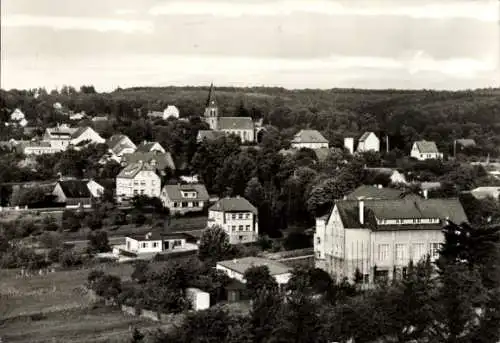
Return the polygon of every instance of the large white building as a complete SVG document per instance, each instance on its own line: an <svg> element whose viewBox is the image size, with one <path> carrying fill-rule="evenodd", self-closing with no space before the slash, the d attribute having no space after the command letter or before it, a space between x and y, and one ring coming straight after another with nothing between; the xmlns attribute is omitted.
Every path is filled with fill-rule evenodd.
<svg viewBox="0 0 500 343"><path fill-rule="evenodd" d="M419 160L438 159L443 159L443 154L438 149L435 142L422 140L423 141L417 141L413 143L412 149L410 153L410 156Z"/></svg>
<svg viewBox="0 0 500 343"><path fill-rule="evenodd" d="M291 147L294 149L299 149L306 148L315 150L316 149L328 148L329 144L328 140L317 130L300 130L294 137L291 142Z"/></svg>
<svg viewBox="0 0 500 343"><path fill-rule="evenodd" d="M154 168L149 164L143 162L133 163L128 165L116 176L116 193L118 200L130 199L138 195L143 195L151 197L159 197L161 190L161 179L156 173Z"/></svg>
<svg viewBox="0 0 500 343"><path fill-rule="evenodd" d="M258 238L258 214L257 210L249 201L242 197L227 197L221 199L209 209L207 227L220 226L229 236L230 244L248 243L256 241Z"/></svg>
<svg viewBox="0 0 500 343"><path fill-rule="evenodd" d="M379 278L393 278L393 272L402 273L411 260L417 261L428 255L436 257L441 244L444 240L442 229L448 219L458 224L467 221L466 215L458 199L427 199L416 197L408 197L403 199L391 200L340 200L336 202L332 211L326 215L316 219L316 229L314 237L315 262L316 266L339 278L347 277L351 280L357 268L362 274L367 282Z"/></svg>
<svg viewBox="0 0 500 343"><path fill-rule="evenodd" d="M59 124L55 127L46 129L44 135L43 140L50 143L51 147L57 149L66 150L70 146L77 146L86 143L102 144L105 143L105 139L100 136L97 132L90 127L87 126L83 127L71 127L66 124Z"/></svg>

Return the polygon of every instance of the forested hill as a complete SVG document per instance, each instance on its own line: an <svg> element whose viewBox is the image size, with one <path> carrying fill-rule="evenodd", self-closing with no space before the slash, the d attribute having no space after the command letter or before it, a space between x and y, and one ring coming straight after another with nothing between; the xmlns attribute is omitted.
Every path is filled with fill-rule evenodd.
<svg viewBox="0 0 500 343"><path fill-rule="evenodd" d="M251 116L255 118L264 118L264 123L272 125L285 132L307 127L322 131L333 145L340 145L344 136L358 137L366 130L374 131L382 135L388 134L391 139L391 147L407 151L412 141L423 138L435 141L444 151L448 151L453 139L465 137L475 139L483 152L497 155L500 144L500 88L453 92L446 91L376 90L342 89L322 90L311 89L295 90L261 87L247 88L219 87L216 92L222 116ZM119 118L134 117L138 108L143 115L149 110L162 110L169 104L177 105L183 118L202 114L209 87L141 87L116 90L110 93L95 93L92 87L85 87L79 91L69 87L64 87L58 92L53 91L48 94L43 89L40 96L35 99L32 91L1 91L2 120L7 120L8 114L16 107L21 108L29 120L39 118L43 124L55 120L52 104L57 101L73 111L84 111L89 115L106 113Z"/></svg>

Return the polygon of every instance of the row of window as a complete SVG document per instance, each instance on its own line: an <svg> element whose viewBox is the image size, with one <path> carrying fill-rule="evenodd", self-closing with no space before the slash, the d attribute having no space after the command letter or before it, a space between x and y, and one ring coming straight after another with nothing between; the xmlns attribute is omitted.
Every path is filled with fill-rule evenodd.
<svg viewBox="0 0 500 343"><path fill-rule="evenodd" d="M137 181L139 180L134 180L133 184L136 186L141 185L141 186L145 186L146 185L146 181L145 180ZM152 187L156 185L156 181L155 180L151 180Z"/></svg>
<svg viewBox="0 0 500 343"><path fill-rule="evenodd" d="M231 214L227 214L227 218L229 219L229 215L232 220L241 219L250 219L250 213L233 213Z"/></svg>
<svg viewBox="0 0 500 343"><path fill-rule="evenodd" d="M251 231L251 226L249 225L245 225L247 226L240 225L237 227L236 225L232 225L231 227L231 231L234 232L236 232L238 228L238 231Z"/></svg>
<svg viewBox="0 0 500 343"><path fill-rule="evenodd" d="M200 202L198 201L194 201L192 202L173 202L173 207L175 208L179 208L196 207L200 207ZM189 206L189 203L192 203L192 206Z"/></svg>
<svg viewBox="0 0 500 343"><path fill-rule="evenodd" d="M177 246L182 246L182 241L180 240L174 240L172 246L172 248L179 247ZM140 247L143 249L148 248L149 248L149 242L142 242ZM152 249L153 248L158 248L160 243L158 242L151 242Z"/></svg>
<svg viewBox="0 0 500 343"><path fill-rule="evenodd" d="M439 223L440 220L437 218L418 218L416 219L382 219L377 221L378 225L389 224L394 224L392 223L399 224L410 224L431 223Z"/></svg>
<svg viewBox="0 0 500 343"><path fill-rule="evenodd" d="M411 252L408 251L408 244L395 244L394 249L394 257L396 261L406 261L410 256L415 261L417 261L423 257L427 253L432 257L436 257L439 253L441 243L430 243L427 250L424 243L415 243L411 245ZM379 244L378 247L378 257L377 255L379 261L387 261L390 257L390 244Z"/></svg>

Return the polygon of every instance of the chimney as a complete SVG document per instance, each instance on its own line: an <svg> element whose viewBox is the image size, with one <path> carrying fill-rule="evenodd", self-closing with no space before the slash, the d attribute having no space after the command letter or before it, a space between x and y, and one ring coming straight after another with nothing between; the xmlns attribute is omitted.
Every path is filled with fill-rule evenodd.
<svg viewBox="0 0 500 343"><path fill-rule="evenodd" d="M428 199L428 191L429 190L425 189L423 191L423 197L426 199Z"/></svg>
<svg viewBox="0 0 500 343"><path fill-rule="evenodd" d="M148 232L145 236L146 239L149 239L151 237L152 233L150 232Z"/></svg>
<svg viewBox="0 0 500 343"><path fill-rule="evenodd" d="M360 224L364 225L364 201L360 200L358 203L359 211L359 220Z"/></svg>

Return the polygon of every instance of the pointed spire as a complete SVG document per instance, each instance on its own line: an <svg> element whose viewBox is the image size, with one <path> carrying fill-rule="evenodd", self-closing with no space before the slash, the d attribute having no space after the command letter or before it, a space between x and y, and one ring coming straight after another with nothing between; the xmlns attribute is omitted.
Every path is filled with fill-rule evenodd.
<svg viewBox="0 0 500 343"><path fill-rule="evenodd" d="M209 93L207 100L206 107L216 107L217 105L215 94L215 89L212 81L210 88Z"/></svg>

